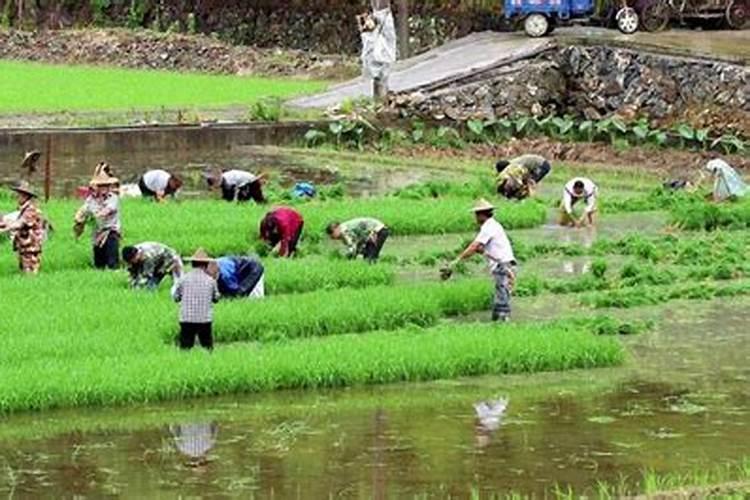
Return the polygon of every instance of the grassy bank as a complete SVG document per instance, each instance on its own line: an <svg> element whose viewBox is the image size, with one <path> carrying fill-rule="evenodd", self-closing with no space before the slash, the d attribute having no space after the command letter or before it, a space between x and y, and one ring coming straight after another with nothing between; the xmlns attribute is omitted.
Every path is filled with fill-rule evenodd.
<svg viewBox="0 0 750 500"><path fill-rule="evenodd" d="M36 112L85 111L144 109L213 107L247 105L264 97L284 97L323 90L325 84L321 82L249 77L221 76L184 73L78 66L67 66L22 62L0 61L0 114Z"/></svg>

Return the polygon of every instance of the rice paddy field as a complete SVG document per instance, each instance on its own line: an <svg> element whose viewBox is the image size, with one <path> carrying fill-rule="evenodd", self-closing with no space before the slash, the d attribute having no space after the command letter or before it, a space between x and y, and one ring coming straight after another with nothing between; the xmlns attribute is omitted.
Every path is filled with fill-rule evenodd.
<svg viewBox="0 0 750 500"><path fill-rule="evenodd" d="M55 198L42 206L56 230L45 247L43 270L38 277L19 276L9 242L0 242L0 341L0 411L3 415L0 489L10 495L65 496L303 498L568 498L711 491L729 495L747 495L749 443L747 308L750 304L748 203L712 205L696 194L662 192L658 173L580 165L557 165L536 199L519 203L501 202L492 194L491 163L469 158L405 158L278 147L264 151L308 176L336 165L337 177L320 181L321 199L305 202L288 199L288 174L276 175L269 189L272 205L293 204L307 219L299 257L288 261L272 257L258 240L257 225L268 207L223 203L193 184L183 198L161 205L133 199L123 201L124 244L155 239L188 256L200 245L214 255L259 253L266 267L266 298L259 301L221 301L215 308L215 352L181 352L174 346L178 308L169 298L169 279L155 292L129 290L125 271L99 272L91 270L89 240L74 241L70 228L78 201ZM492 283L480 258L462 265L451 281L440 281L438 270L470 241L476 229L469 208L479 195L497 201L497 218L509 232L520 265L511 324L489 322ZM343 259L341 247L324 236L327 222L365 215L381 218L394 232L377 266ZM601 215L597 229L566 229L555 226L556 207L563 181L581 172L593 177L602 188ZM0 213L14 208L10 195L0 196Z"/></svg>
<svg viewBox="0 0 750 500"><path fill-rule="evenodd" d="M108 111L151 110L181 108L186 109L247 106L263 98L277 97L282 98L318 91L325 88L325 82L287 79L212 75L97 67L41 64L28 62L0 61L0 114Z"/></svg>

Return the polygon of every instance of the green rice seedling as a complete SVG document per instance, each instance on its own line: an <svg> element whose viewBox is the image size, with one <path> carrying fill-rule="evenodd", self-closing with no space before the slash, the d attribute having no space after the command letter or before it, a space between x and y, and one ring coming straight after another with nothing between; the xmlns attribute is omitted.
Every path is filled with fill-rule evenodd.
<svg viewBox="0 0 750 500"><path fill-rule="evenodd" d="M676 205L670 209L671 223L687 230L700 230L711 231L721 228L733 230L750 228L750 199L745 198L741 200L719 204L702 201L697 201Z"/></svg>
<svg viewBox="0 0 750 500"><path fill-rule="evenodd" d="M158 241L168 245L185 255L190 255L198 247L203 247L212 255L244 255L258 242L259 222L270 207L244 206L211 200L201 200L156 204L143 200L123 200L122 213L125 238L123 245L146 241ZM310 202L297 207L305 219L304 242L319 241L323 238L326 226L332 221L364 216L377 217L386 223L395 235L439 234L474 230L475 223L469 209L472 203L471 199L453 198L434 200L403 200L393 197L349 200L334 200L322 202ZM76 242L68 231L79 203L74 200L55 200L42 207L57 230L45 247L43 270L81 269L89 267L91 259L91 243L87 236ZM498 217L508 228L531 227L544 223L547 214L541 205L530 202L519 204L499 204ZM8 251L0 253L0 269L8 273L15 272L14 256ZM12 203L0 204L0 211L13 211Z"/></svg>
<svg viewBox="0 0 750 500"><path fill-rule="evenodd" d="M325 84L321 82L283 79L198 74L158 71L47 64L11 61L1 61L0 66L0 87L4 88L0 100L0 113L112 110L153 109L205 106L214 107L251 103L265 97L284 97L321 90ZM44 89L31 93L27 91L39 81L48 82Z"/></svg>
<svg viewBox="0 0 750 500"><path fill-rule="evenodd" d="M691 283L669 286L650 286L640 285L628 288L589 293L581 296L581 303L596 308L629 308L647 305L653 305L681 299L696 300L707 300L717 297L725 297L750 294L750 283L743 281L721 284L702 282Z"/></svg>
<svg viewBox="0 0 750 500"><path fill-rule="evenodd" d="M394 267L385 265L371 265L362 261L349 261L341 259L334 261L318 258L307 258L305 259L269 259L264 262L266 292L272 295L309 292L317 290L327 290L343 288L362 288L370 286L393 284L397 272Z"/></svg>
<svg viewBox="0 0 750 500"><path fill-rule="evenodd" d="M488 308L492 289L487 280L464 280L451 283L435 283L412 286L374 286L361 290L342 290L322 291L304 295L270 297L261 302L234 302L225 306L216 321L216 339L221 342L251 341L260 340L264 341L360 332L375 330L391 330L411 324L421 326L434 325L441 317L460 315ZM171 337L171 329L164 333Z"/></svg>
<svg viewBox="0 0 750 500"><path fill-rule="evenodd" d="M420 381L487 374L521 373L616 365L624 360L624 349L616 339L594 335L580 325L561 322L520 325L448 325L429 330L413 329L357 335L345 335L260 346L236 345L223 347L210 354L199 351L184 353L167 346L148 352L122 352L108 356L91 356L85 349L73 356L29 360L21 365L4 363L0 367L0 411L5 412L81 406L108 406L215 395L280 390L377 384L406 381Z"/></svg>
<svg viewBox="0 0 750 500"><path fill-rule="evenodd" d="M597 259L592 262L591 267L591 274L597 279L601 280L605 279L607 270L608 268L608 264L606 260L602 259Z"/></svg>

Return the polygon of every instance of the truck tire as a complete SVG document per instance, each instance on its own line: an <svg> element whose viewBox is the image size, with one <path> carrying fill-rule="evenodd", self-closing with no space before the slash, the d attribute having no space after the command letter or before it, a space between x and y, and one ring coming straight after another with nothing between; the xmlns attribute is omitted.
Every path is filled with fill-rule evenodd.
<svg viewBox="0 0 750 500"><path fill-rule="evenodd" d="M739 30L743 29L748 24L748 20L750 17L750 9L748 4L743 0L734 0L727 6L726 17L727 25L732 29Z"/></svg>
<svg viewBox="0 0 750 500"><path fill-rule="evenodd" d="M533 13L526 17L524 21L524 32L530 37L535 38L539 38L548 33L550 24L548 18L542 14Z"/></svg>
<svg viewBox="0 0 750 500"><path fill-rule="evenodd" d="M619 10L616 15L617 28L624 34L633 34L638 30L639 24L639 17L634 8L626 7Z"/></svg>

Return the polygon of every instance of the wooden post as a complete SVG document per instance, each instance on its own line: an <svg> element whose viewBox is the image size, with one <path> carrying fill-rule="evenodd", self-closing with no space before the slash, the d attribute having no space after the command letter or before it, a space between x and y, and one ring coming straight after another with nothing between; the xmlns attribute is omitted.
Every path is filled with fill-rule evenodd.
<svg viewBox="0 0 750 500"><path fill-rule="evenodd" d="M409 0L397 0L397 25L399 49L399 53L400 59L406 59L410 56L409 31Z"/></svg>
<svg viewBox="0 0 750 500"><path fill-rule="evenodd" d="M44 180L44 188L45 202L49 201L51 193L51 162L52 142L51 135L47 135L47 139L45 159Z"/></svg>

